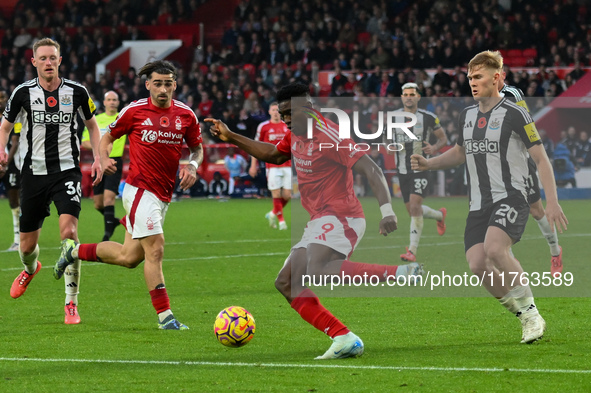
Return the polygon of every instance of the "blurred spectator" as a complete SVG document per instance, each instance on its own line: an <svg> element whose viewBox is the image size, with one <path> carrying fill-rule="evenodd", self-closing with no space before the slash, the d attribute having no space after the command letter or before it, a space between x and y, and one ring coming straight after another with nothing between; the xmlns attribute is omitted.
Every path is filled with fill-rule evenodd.
<svg viewBox="0 0 591 393"><path fill-rule="evenodd" d="M554 160L553 164L556 183L558 187L565 187L570 183L572 187L576 187L575 172L575 166L571 159L571 155L567 146L562 143L556 145L554 153Z"/></svg>
<svg viewBox="0 0 591 393"><path fill-rule="evenodd" d="M209 184L209 197L219 197L228 195L228 182L222 177L221 173L216 171L214 174L212 179Z"/></svg>
<svg viewBox="0 0 591 393"><path fill-rule="evenodd" d="M229 173L229 186L228 191L230 195L234 193L234 188L236 181L243 177L248 176L246 171L248 164L243 156L235 152L235 148L230 147L227 154L224 158L225 166Z"/></svg>
<svg viewBox="0 0 591 393"><path fill-rule="evenodd" d="M576 146L575 155L576 163L577 167L588 166L591 161L591 143L589 139L588 135L586 131L581 131L579 135L579 140Z"/></svg>
<svg viewBox="0 0 591 393"><path fill-rule="evenodd" d="M540 128L539 133L540 137L543 144L543 146L550 160L554 159L553 158L554 152L554 143L548 136L545 130Z"/></svg>

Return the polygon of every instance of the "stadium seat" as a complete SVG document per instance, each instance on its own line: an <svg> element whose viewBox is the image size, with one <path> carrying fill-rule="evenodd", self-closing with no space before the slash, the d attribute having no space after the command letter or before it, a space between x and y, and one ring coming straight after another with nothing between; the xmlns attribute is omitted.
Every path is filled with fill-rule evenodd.
<svg viewBox="0 0 591 393"><path fill-rule="evenodd" d="M364 44L362 45L366 45L370 42L371 38L371 34L368 32L362 32L358 34L357 39L358 42Z"/></svg>
<svg viewBox="0 0 591 393"><path fill-rule="evenodd" d="M522 55L522 51L519 49L511 49L507 51L507 56L513 58L521 57Z"/></svg>
<svg viewBox="0 0 591 393"><path fill-rule="evenodd" d="M192 47L193 45L194 38L194 34L181 34L179 37L179 39L183 42L183 46L188 47Z"/></svg>
<svg viewBox="0 0 591 393"><path fill-rule="evenodd" d="M524 49L523 52L523 56L525 57L532 58L536 59L538 56L537 49L535 48L531 48L527 49Z"/></svg>

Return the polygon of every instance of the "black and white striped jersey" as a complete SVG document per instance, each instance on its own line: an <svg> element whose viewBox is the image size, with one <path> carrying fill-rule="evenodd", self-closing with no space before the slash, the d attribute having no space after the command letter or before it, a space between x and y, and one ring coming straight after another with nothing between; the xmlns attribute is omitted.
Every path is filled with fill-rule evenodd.
<svg viewBox="0 0 591 393"><path fill-rule="evenodd" d="M506 99L502 98L496 106L486 113L480 112L478 105L468 106L461 114L459 120L459 127L464 131L460 134L457 144L465 148L470 201L470 211L484 210L500 200L514 196L526 197L526 183L528 175L528 156L527 149L541 142L540 138L532 118L527 110Z"/></svg>
<svg viewBox="0 0 591 393"><path fill-rule="evenodd" d="M439 119L435 114L429 111L421 109L417 109L416 115L417 119L417 123L412 127L407 128L418 138L416 140L412 139L401 129L395 128L392 135L393 141L402 145L405 148L396 152L396 163L397 169L400 174L416 173L417 171L411 171L410 158L411 154L420 154L426 156L422 150L424 141L428 142L432 133L441 127ZM394 112L393 116L396 123L406 123L411 120L404 115L405 111L399 110Z"/></svg>
<svg viewBox="0 0 591 393"><path fill-rule="evenodd" d="M95 105L84 86L70 80L62 78L60 86L56 90L49 92L42 88L37 77L20 85L15 89L8 102L4 114L7 120L13 123L18 119L22 122L21 136L19 142L19 152L22 164L21 172L36 175L43 175L59 173L79 166L80 142L77 135L77 112L86 120L90 120L96 109Z"/></svg>
<svg viewBox="0 0 591 393"><path fill-rule="evenodd" d="M515 86L504 84L503 88L500 91L500 95L510 99L518 105L524 107L529 113L529 109L524 98L524 95L522 90Z"/></svg>
<svg viewBox="0 0 591 393"><path fill-rule="evenodd" d="M500 95L514 102L518 105L524 108L529 112L529 109L525 100L524 95L522 90L515 86L504 84L504 85L500 92ZM536 176L537 167L532 157L528 153L529 176L531 177ZM536 179L535 183L537 188L538 181Z"/></svg>

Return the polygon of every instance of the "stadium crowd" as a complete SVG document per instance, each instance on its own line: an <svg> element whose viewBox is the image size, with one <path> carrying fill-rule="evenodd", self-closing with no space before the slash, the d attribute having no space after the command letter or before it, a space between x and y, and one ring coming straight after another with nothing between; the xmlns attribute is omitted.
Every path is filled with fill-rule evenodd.
<svg viewBox="0 0 591 393"><path fill-rule="evenodd" d="M519 50L531 49L533 54L526 65L536 67L538 72L514 71L506 67L507 83L519 87L527 97L555 97L583 76L591 58L591 16L587 5L573 0L555 1L550 9L535 1L408 1L311 0L306 1L242 0L229 17L220 42L207 42L203 50L196 51L194 61L186 67L180 67L176 97L194 109L199 119L210 116L222 119L233 129L253 138L258 123L268 118L268 108L279 86L295 81L309 84L318 92L317 76L319 70L332 70L335 74L328 95L335 97L357 96L361 105L369 102L362 97L399 97L403 83L417 82L424 97L471 97L464 66L474 54L485 49ZM30 60L30 48L36 39L47 35L62 44L61 75L85 84L98 106L105 91L114 90L120 95L121 107L148 94L133 68L102 76L95 82L94 65L126 40L146 39L141 26L196 22L200 5L207 0L146 1L128 0L105 2L94 0L67 0L61 8L49 0L21 0L10 18L0 18L0 88L10 93L19 84L35 76ZM445 113L449 104L443 101L430 107L441 119L450 142L454 143L458 132L455 122ZM578 166L589 164L586 144L572 154ZM561 80L550 66L571 66L575 69ZM372 115L371 107L364 107L370 123ZM66 29L76 28L76 34L67 34ZM582 133L574 137L584 145Z"/></svg>

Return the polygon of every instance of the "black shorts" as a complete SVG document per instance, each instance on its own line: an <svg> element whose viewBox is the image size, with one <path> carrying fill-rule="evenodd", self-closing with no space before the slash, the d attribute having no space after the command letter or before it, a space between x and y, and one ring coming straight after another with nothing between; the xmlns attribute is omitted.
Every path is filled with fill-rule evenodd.
<svg viewBox="0 0 591 393"><path fill-rule="evenodd" d="M44 175L35 175L24 173L21 176L21 190L20 201L21 205L20 232L32 232L37 230L42 227L44 219L50 215L50 205L53 200L59 215L64 214L68 214L78 218L80 213L81 205L80 201L81 195L81 182L82 176L78 167L58 174Z"/></svg>
<svg viewBox="0 0 591 393"><path fill-rule="evenodd" d="M6 191L20 188L20 172L14 163L15 162L11 162L8 167L6 172L2 178L2 182L4 183Z"/></svg>
<svg viewBox="0 0 591 393"><path fill-rule="evenodd" d="M511 198L507 198L497 202L493 205L485 210L471 211L466 220L466 225L464 237L465 251L469 250L473 246L479 243L484 243L485 238L487 231L490 226L494 226L503 230L515 243L519 241L525 229L529 214L530 209L528 203L522 198L515 197Z"/></svg>
<svg viewBox="0 0 591 393"><path fill-rule="evenodd" d="M401 174L398 175L400 186L401 191L403 198L404 203L408 203L410 198L410 194L415 194L424 197L425 192L429 184L429 178L427 172L419 172L421 173Z"/></svg>
<svg viewBox="0 0 591 393"><path fill-rule="evenodd" d="M541 195L537 173L537 169L535 164L531 156L528 160L528 172L529 172L526 185L527 197L528 202L530 205L536 202L541 199Z"/></svg>
<svg viewBox="0 0 591 393"><path fill-rule="evenodd" d="M112 157L116 162L117 170L114 174L110 175L104 175L102 181L97 185L93 187L93 194L98 195L103 194L105 189L113 192L117 195L119 192L119 187L122 176L123 162L122 157Z"/></svg>

